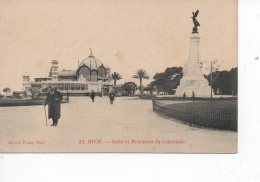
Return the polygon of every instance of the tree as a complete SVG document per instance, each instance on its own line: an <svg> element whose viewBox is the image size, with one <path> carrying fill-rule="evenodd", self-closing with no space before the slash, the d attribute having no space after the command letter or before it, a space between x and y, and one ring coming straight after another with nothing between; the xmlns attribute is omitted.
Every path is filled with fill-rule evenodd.
<svg viewBox="0 0 260 182"><path fill-rule="evenodd" d="M236 68L232 68L230 71L225 70L212 72L212 87L215 94L232 95L237 95L237 67ZM209 81L209 84L211 84L211 79L210 74L206 75L205 74L205 78ZM219 89L220 93L217 92Z"/></svg>
<svg viewBox="0 0 260 182"><path fill-rule="evenodd" d="M135 78L139 79L140 85L139 83L139 87L142 94L142 80L145 79L149 79L149 77L145 70L141 69L138 69L135 75L133 75L133 78Z"/></svg>
<svg viewBox="0 0 260 182"><path fill-rule="evenodd" d="M147 91L148 92L152 95L153 95L153 91L155 90L153 86L150 84L147 85L147 86L143 88L143 91Z"/></svg>
<svg viewBox="0 0 260 182"><path fill-rule="evenodd" d="M167 68L164 72L160 73L156 73L153 78L155 80L150 83L150 84L152 88L156 88L156 91L159 92L165 92L169 94L174 94L174 88L175 90L180 83L180 79L181 79L183 75L182 71L182 67L170 67L172 68Z"/></svg>
<svg viewBox="0 0 260 182"><path fill-rule="evenodd" d="M133 95L134 94L137 87L137 85L133 82L127 82L123 84L122 87L123 94L129 96L129 95Z"/></svg>
<svg viewBox="0 0 260 182"><path fill-rule="evenodd" d="M122 79L122 77L119 73L115 72L112 74L112 78L114 81L114 86L116 86L117 79L118 80Z"/></svg>
<svg viewBox="0 0 260 182"><path fill-rule="evenodd" d="M3 92L7 93L5 94L8 95L6 94L11 92L11 89L8 87L7 87L3 89Z"/></svg>
<svg viewBox="0 0 260 182"><path fill-rule="evenodd" d="M237 95L238 91L238 68L236 67L237 68L232 68L230 71L231 88L232 95Z"/></svg>

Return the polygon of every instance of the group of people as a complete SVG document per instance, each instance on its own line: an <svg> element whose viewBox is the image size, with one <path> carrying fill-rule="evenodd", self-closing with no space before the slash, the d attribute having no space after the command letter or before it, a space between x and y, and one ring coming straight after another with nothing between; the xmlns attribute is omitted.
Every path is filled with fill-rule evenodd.
<svg viewBox="0 0 260 182"><path fill-rule="evenodd" d="M60 105L63 98L62 94L58 91L56 87L55 88L51 87L49 90L49 91L45 100L44 107L48 104L48 119L52 119L53 123L52 122L51 126L57 126L58 122L59 118L60 120L61 114ZM115 93L112 91L110 91L108 95L110 102L110 104L114 104L113 103L115 99ZM96 94L93 89L90 95L90 97L93 103L94 103Z"/></svg>
<svg viewBox="0 0 260 182"><path fill-rule="evenodd" d="M110 91L108 95L108 96L110 100L110 104L114 104L113 103L115 99L115 93L112 91ZM90 97L93 103L94 103L96 95L96 94L92 89L91 95L90 93Z"/></svg>
<svg viewBox="0 0 260 182"><path fill-rule="evenodd" d="M195 93L196 92L192 91L192 100L195 101ZM187 99L186 98L186 93L184 91L183 96L183 100Z"/></svg>

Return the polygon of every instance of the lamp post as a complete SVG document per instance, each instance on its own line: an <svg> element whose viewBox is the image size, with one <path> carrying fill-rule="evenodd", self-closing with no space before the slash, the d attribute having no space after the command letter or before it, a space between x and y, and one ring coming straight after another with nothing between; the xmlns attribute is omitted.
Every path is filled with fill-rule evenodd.
<svg viewBox="0 0 260 182"><path fill-rule="evenodd" d="M210 99L212 103L212 94L213 96L212 87L213 82L212 79L212 60L211 62L211 95L210 93L211 97L211 99Z"/></svg>
<svg viewBox="0 0 260 182"><path fill-rule="evenodd" d="M214 79L215 81L218 76L220 74L215 71L218 71L219 65L217 63L219 62L216 60L213 61L211 61L211 67L210 74L210 78L211 82L210 80L211 84L211 99L210 99L212 103L213 97L213 74L212 76L214 70L215 74L215 78Z"/></svg>

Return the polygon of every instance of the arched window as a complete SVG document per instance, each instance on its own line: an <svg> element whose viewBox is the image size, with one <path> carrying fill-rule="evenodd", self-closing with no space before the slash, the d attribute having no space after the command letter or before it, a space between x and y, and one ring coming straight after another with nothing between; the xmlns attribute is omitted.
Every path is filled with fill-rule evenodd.
<svg viewBox="0 0 260 182"><path fill-rule="evenodd" d="M98 81L98 77L97 72L98 71L95 70L91 71L91 79L90 80L94 82L97 82Z"/></svg>
<svg viewBox="0 0 260 182"><path fill-rule="evenodd" d="M81 75L89 81L90 79L90 71L88 67L84 66L80 68L78 72L78 79Z"/></svg>
<svg viewBox="0 0 260 182"><path fill-rule="evenodd" d="M106 75L106 68L105 70L104 66L100 66L97 71L98 71L98 78L101 79L105 77Z"/></svg>

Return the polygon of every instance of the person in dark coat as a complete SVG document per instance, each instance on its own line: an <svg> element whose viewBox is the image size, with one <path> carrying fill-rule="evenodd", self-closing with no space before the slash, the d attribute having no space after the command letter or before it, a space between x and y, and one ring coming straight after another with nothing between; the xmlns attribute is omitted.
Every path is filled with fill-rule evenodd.
<svg viewBox="0 0 260 182"><path fill-rule="evenodd" d="M109 94L110 104L113 104L114 99L115 101L115 96L114 92L111 91Z"/></svg>
<svg viewBox="0 0 260 182"><path fill-rule="evenodd" d="M60 111L61 106L61 102L63 98L62 94L55 88L51 88L46 97L44 106L46 106L48 103L48 117L49 119L52 118L53 122L52 126L57 126L59 120L61 116Z"/></svg>
<svg viewBox="0 0 260 182"><path fill-rule="evenodd" d="M90 95L91 98L93 103L94 103L94 101L96 94L93 89L92 92Z"/></svg>
<svg viewBox="0 0 260 182"><path fill-rule="evenodd" d="M195 101L195 93L196 92L192 91L192 100Z"/></svg>
<svg viewBox="0 0 260 182"><path fill-rule="evenodd" d="M186 93L184 91L183 96L183 101L187 100L186 99Z"/></svg>

